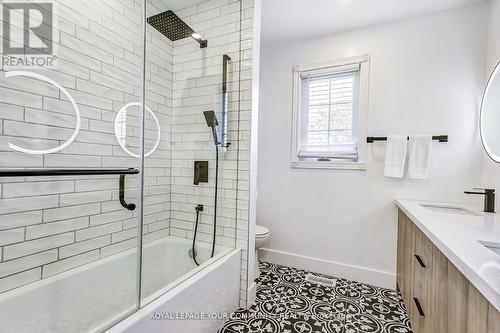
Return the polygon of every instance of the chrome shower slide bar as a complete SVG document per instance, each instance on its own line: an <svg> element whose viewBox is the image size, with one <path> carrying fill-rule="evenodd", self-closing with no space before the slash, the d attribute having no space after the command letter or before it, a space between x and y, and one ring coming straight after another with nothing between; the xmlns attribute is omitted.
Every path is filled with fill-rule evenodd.
<svg viewBox="0 0 500 333"><path fill-rule="evenodd" d="M221 147L221 151L226 151L230 144L227 140L228 134L228 90L228 67L231 60L230 56L224 53L223 58L222 81L222 106L221 129L221 141L220 139Z"/></svg>
<svg viewBox="0 0 500 333"><path fill-rule="evenodd" d="M5 177L26 177L49 176L69 176L92 175L120 175L119 186L119 200L122 206L131 211L135 210L136 205L132 203L130 204L126 203L124 198L125 188L125 176L128 175L138 174L140 170L133 168L126 169L13 169L0 169L0 178Z"/></svg>
<svg viewBox="0 0 500 333"><path fill-rule="evenodd" d="M437 136L432 136L432 140L435 141L443 142L448 142L448 135L439 135ZM387 137L375 137L371 136L373 137L367 137L367 143L372 143L376 141L387 141ZM409 140L409 137L406 138Z"/></svg>

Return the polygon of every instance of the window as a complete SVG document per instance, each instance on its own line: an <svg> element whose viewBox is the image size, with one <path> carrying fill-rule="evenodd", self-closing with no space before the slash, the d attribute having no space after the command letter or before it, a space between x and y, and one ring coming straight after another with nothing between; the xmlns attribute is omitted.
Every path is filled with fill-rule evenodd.
<svg viewBox="0 0 500 333"><path fill-rule="evenodd" d="M366 169L366 124L368 93L369 56L365 56L324 64L305 66L294 66L294 119L292 161L292 168L331 168L354 169Z"/></svg>

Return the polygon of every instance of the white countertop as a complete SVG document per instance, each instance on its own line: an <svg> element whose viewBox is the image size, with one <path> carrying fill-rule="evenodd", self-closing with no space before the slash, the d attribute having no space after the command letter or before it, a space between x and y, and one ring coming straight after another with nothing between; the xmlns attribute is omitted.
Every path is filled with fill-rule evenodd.
<svg viewBox="0 0 500 333"><path fill-rule="evenodd" d="M477 241L500 244L500 214L490 214L482 213L480 208L463 205L445 204L406 200L397 200L396 204L415 224L486 298L500 312L500 256ZM478 215L467 215L435 213L419 204L440 205L445 205L449 207L455 207L466 208Z"/></svg>

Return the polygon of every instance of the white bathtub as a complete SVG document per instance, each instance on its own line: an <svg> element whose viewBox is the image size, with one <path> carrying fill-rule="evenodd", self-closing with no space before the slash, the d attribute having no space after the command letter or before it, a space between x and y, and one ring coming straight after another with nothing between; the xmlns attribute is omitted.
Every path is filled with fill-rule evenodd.
<svg viewBox="0 0 500 333"><path fill-rule="evenodd" d="M187 253L191 245L190 240L174 237L168 237L146 244L144 248L142 281L143 305L152 302L136 313L137 254L134 249L100 260L5 293L0 296L0 332L18 333L58 333L99 332L109 327L111 323L133 314L120 325L113 327L112 332L141 332L133 329L143 324L143 315L160 306L182 305L184 293L190 294L197 288L206 308L197 306L195 311L213 311L214 307L221 311L231 311L237 307L239 296L239 251L226 248L219 248L215 257L207 261L210 251L209 244L198 244L197 248L203 264L197 268ZM205 288L215 288L210 277L215 275L223 278L220 282L224 286L230 286L219 307L210 300L206 299ZM175 321L155 321L156 326L167 328ZM169 311L186 311L183 307L178 310L174 308ZM220 321L212 324L218 325Z"/></svg>

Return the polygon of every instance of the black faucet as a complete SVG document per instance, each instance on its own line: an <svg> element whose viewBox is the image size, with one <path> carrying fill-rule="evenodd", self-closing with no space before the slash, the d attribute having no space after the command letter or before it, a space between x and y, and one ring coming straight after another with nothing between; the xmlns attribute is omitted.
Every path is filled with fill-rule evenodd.
<svg viewBox="0 0 500 333"><path fill-rule="evenodd" d="M483 195L485 196L484 207L484 212L491 213L495 213L495 189L490 189L474 188L474 190L482 190L485 192L480 192L466 191L463 193L468 194L474 194Z"/></svg>

